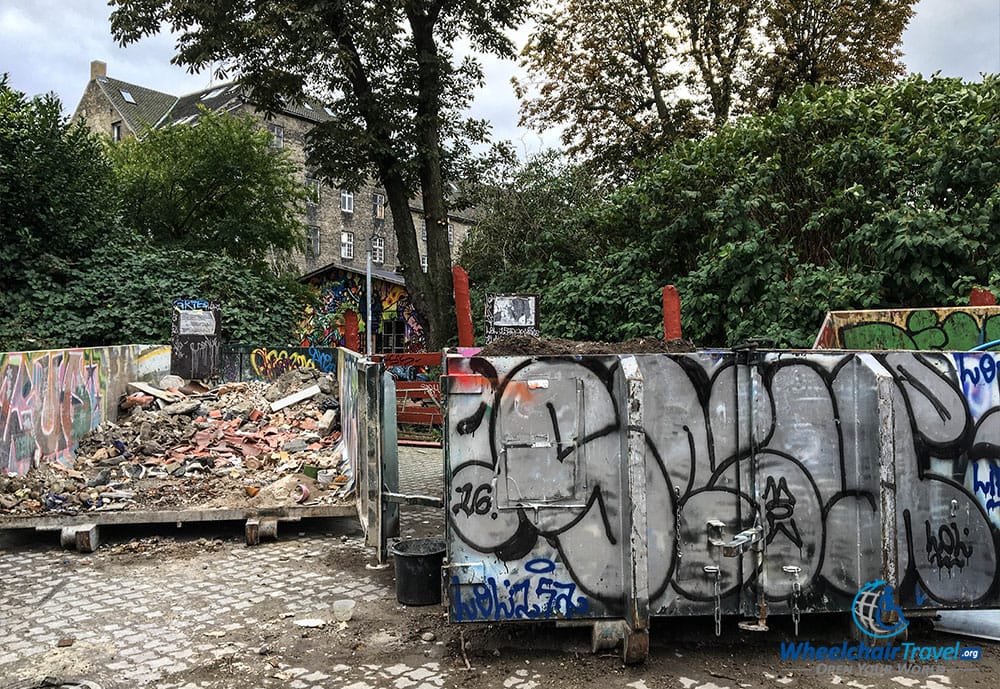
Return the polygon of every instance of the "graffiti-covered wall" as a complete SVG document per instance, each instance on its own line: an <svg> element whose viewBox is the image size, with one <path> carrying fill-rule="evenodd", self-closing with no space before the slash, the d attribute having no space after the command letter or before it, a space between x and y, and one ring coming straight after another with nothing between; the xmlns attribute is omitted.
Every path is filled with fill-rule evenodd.
<svg viewBox="0 0 1000 689"><path fill-rule="evenodd" d="M106 420L113 420L119 396L125 391L127 381L160 377L169 371L169 346L129 346L6 353L0 355L0 472L26 473L35 460L72 465L77 439Z"/></svg>
<svg viewBox="0 0 1000 689"><path fill-rule="evenodd" d="M365 292L366 275L333 268L321 276L313 278L308 282L315 292L314 305L308 308L302 341L302 346L334 347L347 346L346 336L349 311L354 314L363 342L366 331L367 303ZM385 333L388 322L400 322L404 331L406 351L415 352L424 350L423 329L415 308L404 286L376 278L373 282L372 320L375 325L374 335Z"/></svg>
<svg viewBox="0 0 1000 689"><path fill-rule="evenodd" d="M225 381L261 380L273 381L289 370L301 368L313 369L323 373L336 373L337 365L337 348L318 346L301 347L237 345L225 345L222 350L222 374Z"/></svg>
<svg viewBox="0 0 1000 689"><path fill-rule="evenodd" d="M449 358L444 386L448 392L446 467L451 615L455 621L624 616L647 605L653 615L737 613L756 617L763 605L771 613L847 609L863 583L888 578L907 607L999 606L997 547L1000 522L1000 383L993 353L761 353L705 352L681 355ZM744 534L751 546L733 549Z"/></svg>
<svg viewBox="0 0 1000 689"><path fill-rule="evenodd" d="M1000 307L953 307L926 309L872 310L829 312L814 345L816 349L885 350L890 349L956 351L968 350L982 344L1000 339Z"/></svg>

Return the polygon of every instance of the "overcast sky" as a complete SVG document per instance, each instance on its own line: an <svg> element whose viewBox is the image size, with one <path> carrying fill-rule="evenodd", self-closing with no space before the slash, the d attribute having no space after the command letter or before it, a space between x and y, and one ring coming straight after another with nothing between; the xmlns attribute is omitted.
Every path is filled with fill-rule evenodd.
<svg viewBox="0 0 1000 689"><path fill-rule="evenodd" d="M170 36L156 36L122 50L111 40L106 0L0 0L0 72L8 73L11 86L30 95L54 91L63 102L64 111L72 113L89 78L89 61L97 59L107 62L109 76L179 96L212 85L208 74L192 75L168 64L174 48ZM939 70L943 75L978 80L980 72L1000 73L1000 0L922 0L916 7L916 14L904 36L903 47L907 70L928 75ZM487 59L484 65L488 82L477 97L472 114L492 121L496 137L513 139L528 153L559 143L552 134L545 137L517 128L517 102L509 82L516 69L515 63Z"/></svg>

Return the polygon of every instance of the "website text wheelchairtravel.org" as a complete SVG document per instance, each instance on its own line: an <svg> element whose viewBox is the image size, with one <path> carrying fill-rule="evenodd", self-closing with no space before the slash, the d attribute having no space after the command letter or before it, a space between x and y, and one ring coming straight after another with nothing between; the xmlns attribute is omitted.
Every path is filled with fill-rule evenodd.
<svg viewBox="0 0 1000 689"><path fill-rule="evenodd" d="M786 661L816 661L816 674L852 674L871 675L908 674L912 675L941 674L947 670L946 662L980 660L982 650L977 647L964 647L958 642L948 646L930 646L907 642L900 643L890 642L884 644L850 643L846 641L839 645L812 645L808 640L803 642L781 642L781 660Z"/></svg>

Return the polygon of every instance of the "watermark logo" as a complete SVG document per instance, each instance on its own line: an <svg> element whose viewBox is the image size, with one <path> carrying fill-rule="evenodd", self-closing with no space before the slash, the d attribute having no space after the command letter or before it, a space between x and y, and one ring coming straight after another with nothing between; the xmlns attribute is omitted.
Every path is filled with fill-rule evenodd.
<svg viewBox="0 0 1000 689"><path fill-rule="evenodd" d="M894 637L906 629L909 623L896 601L894 588L884 580L876 580L865 584L857 593L852 604L852 617L855 624L863 633L873 638L883 639Z"/></svg>

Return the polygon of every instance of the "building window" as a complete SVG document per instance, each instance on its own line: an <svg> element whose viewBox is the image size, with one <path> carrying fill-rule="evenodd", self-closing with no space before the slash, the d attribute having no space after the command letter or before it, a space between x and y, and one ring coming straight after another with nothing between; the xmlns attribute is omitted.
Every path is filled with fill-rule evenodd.
<svg viewBox="0 0 1000 689"><path fill-rule="evenodd" d="M406 353L405 330L405 323L401 320L385 320L380 323L380 328L375 337L375 347L377 352L382 353Z"/></svg>
<svg viewBox="0 0 1000 689"><path fill-rule="evenodd" d="M341 257L345 259L354 259L354 233L345 231L346 232L341 232Z"/></svg>
<svg viewBox="0 0 1000 689"><path fill-rule="evenodd" d="M373 218L382 220L385 216L385 196L379 193L375 193L373 196Z"/></svg>
<svg viewBox="0 0 1000 689"><path fill-rule="evenodd" d="M422 272L426 273L428 270L428 259L426 255L420 255L420 264Z"/></svg>
<svg viewBox="0 0 1000 689"><path fill-rule="evenodd" d="M309 226L307 229L307 234L306 249L305 253L307 258L317 258L320 254L320 228L317 226Z"/></svg>
<svg viewBox="0 0 1000 689"><path fill-rule="evenodd" d="M268 125L268 130L272 136L271 146L274 148L283 148L283 137L284 135L283 126L272 123Z"/></svg>
<svg viewBox="0 0 1000 689"><path fill-rule="evenodd" d="M448 223L448 241L449 245L453 245L454 241L454 234L453 225L450 223Z"/></svg>
<svg viewBox="0 0 1000 689"><path fill-rule="evenodd" d="M372 236L372 262L380 264L384 263L385 251L385 241L383 237L379 236Z"/></svg>
<svg viewBox="0 0 1000 689"><path fill-rule="evenodd" d="M120 93L122 97L125 102L130 104L137 105L136 101L133 96L129 91L120 89Z"/></svg>
<svg viewBox="0 0 1000 689"><path fill-rule="evenodd" d="M320 194L321 184L319 179L307 176L305 182L307 189L307 203L313 205L318 205L320 201Z"/></svg>
<svg viewBox="0 0 1000 689"><path fill-rule="evenodd" d="M122 140L122 124L120 120L111 124L111 131L112 140L117 142Z"/></svg>
<svg viewBox="0 0 1000 689"><path fill-rule="evenodd" d="M427 224L426 219L422 219L422 239L425 243L427 240Z"/></svg>
<svg viewBox="0 0 1000 689"><path fill-rule="evenodd" d="M345 213L353 213L354 205L354 194L347 190L341 190L341 210Z"/></svg>

